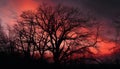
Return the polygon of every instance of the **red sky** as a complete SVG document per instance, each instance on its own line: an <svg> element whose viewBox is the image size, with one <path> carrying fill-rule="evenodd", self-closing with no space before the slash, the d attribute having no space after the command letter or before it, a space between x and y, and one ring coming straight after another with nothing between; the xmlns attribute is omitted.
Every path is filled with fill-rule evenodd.
<svg viewBox="0 0 120 69"><path fill-rule="evenodd" d="M55 4L56 0L54 3L54 0L45 0L47 1L41 0L0 0L0 11L1 9L0 15L0 19L1 17L3 24L4 22L4 26L6 24L13 25L16 20L16 17L20 15L18 14L22 13L20 12L26 10L32 10L30 9L35 10L33 9L37 8L38 5L43 2L47 2L47 4ZM109 54L111 52L108 50L114 46L114 43L112 42L105 43L103 42L99 44L100 46L99 47L101 51L101 53L105 54ZM69 5L73 5L71 1L71 0L70 1ZM104 38L103 39L107 36L104 36L100 39ZM105 21L104 19L104 22L109 22L107 20ZM65 5L67 3L65 0ZM105 31L104 33L106 33ZM62 3L62 0L61 1Z"/></svg>
<svg viewBox="0 0 120 69"><path fill-rule="evenodd" d="M16 20L16 16L19 16L21 12L22 11L27 10L31 10L32 8L32 10L36 8L38 5L38 3L32 0L3 0L2 2L5 4L1 5L1 9L0 7L1 13L0 14L1 16L0 17L4 23L9 24L10 24L11 26L12 22L14 22ZM9 22L10 22L11 23L9 23Z"/></svg>

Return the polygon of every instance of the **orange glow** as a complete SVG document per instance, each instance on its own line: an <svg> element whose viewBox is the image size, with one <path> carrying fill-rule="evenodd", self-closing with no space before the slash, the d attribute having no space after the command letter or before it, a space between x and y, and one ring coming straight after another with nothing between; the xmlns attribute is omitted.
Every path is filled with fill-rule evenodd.
<svg viewBox="0 0 120 69"><path fill-rule="evenodd" d="M112 52L112 50L109 50L115 46L116 45L112 42L107 43L101 42L100 45L100 49L103 54L111 54Z"/></svg>
<svg viewBox="0 0 120 69"><path fill-rule="evenodd" d="M20 8L23 10L21 11L26 10L30 10L35 9L38 5L38 3L33 1L34 0L21 0L21 4Z"/></svg>
<svg viewBox="0 0 120 69"><path fill-rule="evenodd" d="M115 43L113 42L107 42L107 39L106 42L104 38L104 41L102 41L98 43L97 44L97 49L93 48L90 48L92 52L96 53L94 54L105 55L110 54L114 51L112 50L111 50L114 46L115 48ZM99 40L103 39L101 38L97 39ZM98 48L99 51L97 51Z"/></svg>

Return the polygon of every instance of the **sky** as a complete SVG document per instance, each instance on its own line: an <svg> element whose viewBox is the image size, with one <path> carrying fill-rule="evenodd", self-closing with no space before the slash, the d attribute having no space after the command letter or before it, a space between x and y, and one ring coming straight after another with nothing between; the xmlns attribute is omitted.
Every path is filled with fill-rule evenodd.
<svg viewBox="0 0 120 69"><path fill-rule="evenodd" d="M107 30L102 32L104 34L109 34L109 36L103 35L104 38L107 38L112 39L112 38L114 35L114 23L112 22L113 18L119 14L120 14L119 11L120 13L120 0L0 0L0 19L2 20L3 26L6 26L6 24L11 25L13 25L16 21L17 17L23 12L21 11L27 10L31 10L31 9L33 10L39 6L39 4L44 3L51 4L56 5L54 4L59 4L59 3L69 6L79 7L80 8L84 11L88 11L96 16L97 19L102 23L104 23L103 28L104 26L103 30Z"/></svg>
<svg viewBox="0 0 120 69"><path fill-rule="evenodd" d="M120 4L120 0L0 0L0 8L1 12L0 13L0 17L3 21L3 22L7 23L7 21L13 18L17 18L15 17L19 14L17 13L20 12L24 10L27 10L32 9L36 7L43 2L49 4L54 4L61 3L66 5L79 7L86 10L89 10L96 15L99 15L97 16L102 18L101 19L103 18L107 20L111 19L110 20L115 16L115 15L120 14L119 11L120 13L120 8L119 10Z"/></svg>

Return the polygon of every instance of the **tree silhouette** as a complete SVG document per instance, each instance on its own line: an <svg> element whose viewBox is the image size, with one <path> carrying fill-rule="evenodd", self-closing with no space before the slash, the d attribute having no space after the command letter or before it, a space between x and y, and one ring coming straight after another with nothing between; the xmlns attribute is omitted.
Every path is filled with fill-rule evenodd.
<svg viewBox="0 0 120 69"><path fill-rule="evenodd" d="M77 57L81 60L84 58L88 59L89 56L86 54L94 54L90 51L90 47L94 47L95 48L97 41L98 33L95 37L95 40L92 40L91 37L92 35L90 30L89 32L89 29L93 22L89 15L84 15L79 9L75 8L67 7L60 5L54 6L42 5L34 11L25 11L23 12L18 20L17 24L15 25L16 35L17 33L16 44L16 48L28 58L30 58L32 55L34 58L35 53L39 54L41 59L45 58L45 52L50 52L53 59L56 64L63 63L68 63L71 61L77 59L73 56L77 55ZM48 55L50 55L49 53ZM79 57L78 55L79 53Z"/></svg>
<svg viewBox="0 0 120 69"><path fill-rule="evenodd" d="M38 25L37 26L35 22L34 24L35 14L31 11L26 11L28 12L23 12L23 14L21 14L21 20L20 18L17 22L19 23L15 25L14 28L17 35L17 38L15 39L16 41L15 40L16 44L16 47L19 53L20 52L22 54L24 54L24 57L29 60L33 59L34 58L35 58L39 61L43 62L44 60L44 54L47 49L46 48L48 41L48 35L43 31L42 31ZM38 56L35 56L36 55Z"/></svg>
<svg viewBox="0 0 120 69"><path fill-rule="evenodd" d="M8 44L7 36L2 25L2 22L0 18L0 51L3 52L7 52L7 46L8 48L7 42Z"/></svg>

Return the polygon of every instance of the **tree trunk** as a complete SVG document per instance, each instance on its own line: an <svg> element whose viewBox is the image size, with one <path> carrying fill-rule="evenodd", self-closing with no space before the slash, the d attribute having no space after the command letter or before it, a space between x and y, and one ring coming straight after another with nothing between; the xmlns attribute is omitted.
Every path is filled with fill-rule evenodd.
<svg viewBox="0 0 120 69"><path fill-rule="evenodd" d="M60 63L59 58L60 57L59 48L56 47L56 51L54 55L54 60L55 64L59 64Z"/></svg>
<svg viewBox="0 0 120 69"><path fill-rule="evenodd" d="M60 64L59 57L58 55L57 57L57 53L55 57L54 55L54 60L55 64Z"/></svg>

